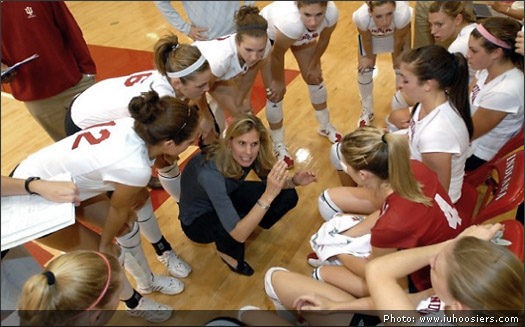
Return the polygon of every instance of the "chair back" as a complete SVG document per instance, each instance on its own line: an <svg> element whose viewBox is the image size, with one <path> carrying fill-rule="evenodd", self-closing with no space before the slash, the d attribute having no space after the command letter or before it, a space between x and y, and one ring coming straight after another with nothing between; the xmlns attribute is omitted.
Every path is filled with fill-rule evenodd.
<svg viewBox="0 0 525 327"><path fill-rule="evenodd" d="M524 151L523 149L506 157L500 159L493 164L491 169L487 176L486 181L487 189L481 203L480 208L474 220L473 224L480 224L487 220L514 209L518 207L524 200Z"/></svg>

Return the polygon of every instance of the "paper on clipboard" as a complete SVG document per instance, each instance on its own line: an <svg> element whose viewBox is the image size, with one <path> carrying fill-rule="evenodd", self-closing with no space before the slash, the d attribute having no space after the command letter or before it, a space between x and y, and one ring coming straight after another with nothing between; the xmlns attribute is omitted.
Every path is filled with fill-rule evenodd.
<svg viewBox="0 0 525 327"><path fill-rule="evenodd" d="M8 68L1 72L1 77L3 77L22 65L32 61L40 57L39 56L38 54L33 54L33 55L21 61L16 63Z"/></svg>
<svg viewBox="0 0 525 327"><path fill-rule="evenodd" d="M49 201L38 195L22 195L18 196L1 197L1 249L2 251L41 237L75 223L75 209L73 203L58 203ZM56 176L48 180L63 181L71 181L71 173L64 173Z"/></svg>

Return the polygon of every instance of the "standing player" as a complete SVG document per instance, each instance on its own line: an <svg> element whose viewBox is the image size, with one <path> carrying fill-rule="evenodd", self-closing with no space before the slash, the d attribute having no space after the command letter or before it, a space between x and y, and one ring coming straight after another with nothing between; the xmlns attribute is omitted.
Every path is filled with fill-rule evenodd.
<svg viewBox="0 0 525 327"><path fill-rule="evenodd" d="M358 78L359 93L361 98L362 110L360 117L357 124L358 127L368 125L374 118L373 91L373 72L376 61L376 55L382 53L392 53L393 67L396 73L396 86L398 85L399 79L399 65L403 52L409 50L411 46L411 35L410 30L412 14L412 10L407 1L368 1L353 13L353 21L357 28L359 33Z"/></svg>
<svg viewBox="0 0 525 327"><path fill-rule="evenodd" d="M145 190L155 159L165 155L175 157L187 148L195 139L198 132L198 113L183 102L172 97L160 97L154 90L143 95L133 98L128 107L133 118L126 118L97 125L68 137L29 156L15 170L14 177L27 178L34 176L46 179L64 172L70 172L80 194L81 203L76 212L78 220L85 220L102 229L101 236L77 223L42 239L43 243L64 251L86 248L116 255L120 251L113 243L116 236L127 269L136 279L139 292L147 294L157 290L167 294L177 294L183 290L184 285L176 278L152 274L142 248L137 225L142 224L142 231L150 242L154 236L161 234ZM129 287L124 289L121 298L126 304L129 313L136 316L143 316L151 321L164 321L171 315L171 308L142 297L139 293ZM183 277L187 276L191 270L185 263L176 257L173 251L167 254L176 258L168 266L170 273ZM158 251L172 250L169 244L163 238L152 246ZM106 195L106 191L113 191L110 200ZM137 217L140 223L134 223Z"/></svg>
<svg viewBox="0 0 525 327"><path fill-rule="evenodd" d="M259 9L251 6L243 6L236 13L234 19L237 32L233 34L208 41L198 41L194 44L202 53L209 63L213 74L210 93L217 102L221 111L215 113L219 116L223 114L221 110L225 109L231 114L248 113L253 111L250 101L250 94L257 74L260 69L266 66L271 47L267 32L267 22L259 13ZM222 117L221 122L221 129L225 129Z"/></svg>
<svg viewBox="0 0 525 327"><path fill-rule="evenodd" d="M333 144L341 140L342 136L330 122L327 101L327 92L323 81L320 59L328 46L331 35L335 28L339 17L338 9L332 1L276 1L267 6L261 11L261 15L268 21L268 34L273 44L273 48L271 56L271 84L267 92L266 117L269 123L271 136L274 144L274 149L279 160L284 160L290 169L294 164L294 160L285 145L282 108L284 95L286 91L284 76L284 55L290 48L297 61L302 76L308 87L310 99L315 111L315 116L319 123L318 134L327 137Z"/></svg>

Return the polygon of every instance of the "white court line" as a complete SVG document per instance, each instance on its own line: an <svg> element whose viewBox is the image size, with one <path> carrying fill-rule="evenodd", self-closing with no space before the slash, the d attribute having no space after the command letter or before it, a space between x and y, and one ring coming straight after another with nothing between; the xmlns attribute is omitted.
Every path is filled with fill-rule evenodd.
<svg viewBox="0 0 525 327"><path fill-rule="evenodd" d="M4 97L14 100L16 99L12 96L12 94L5 92L1 92L1 96Z"/></svg>

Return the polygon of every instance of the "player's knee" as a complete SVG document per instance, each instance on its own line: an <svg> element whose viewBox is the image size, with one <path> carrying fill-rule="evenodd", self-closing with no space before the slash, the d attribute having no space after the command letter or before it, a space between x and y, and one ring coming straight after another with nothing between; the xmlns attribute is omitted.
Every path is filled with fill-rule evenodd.
<svg viewBox="0 0 525 327"><path fill-rule="evenodd" d="M342 171L344 170L342 165L341 164L341 160L342 158L340 150L341 144L339 141L338 143L336 143L331 146L330 155L330 160L332 164L333 167L338 171Z"/></svg>
<svg viewBox="0 0 525 327"><path fill-rule="evenodd" d="M318 209L321 215L325 221L329 221L336 213L341 213L343 212L332 200L329 193L329 190L324 190L320 195L318 198Z"/></svg>
<svg viewBox="0 0 525 327"><path fill-rule="evenodd" d="M327 100L327 92L324 83L320 83L322 84L312 85L308 84L308 88L310 100L312 104L321 104L326 102Z"/></svg>
<svg viewBox="0 0 525 327"><path fill-rule="evenodd" d="M267 100L266 105L266 117L268 122L272 124L276 124L281 122L283 119L283 102L282 100L278 102L273 102L269 100Z"/></svg>

